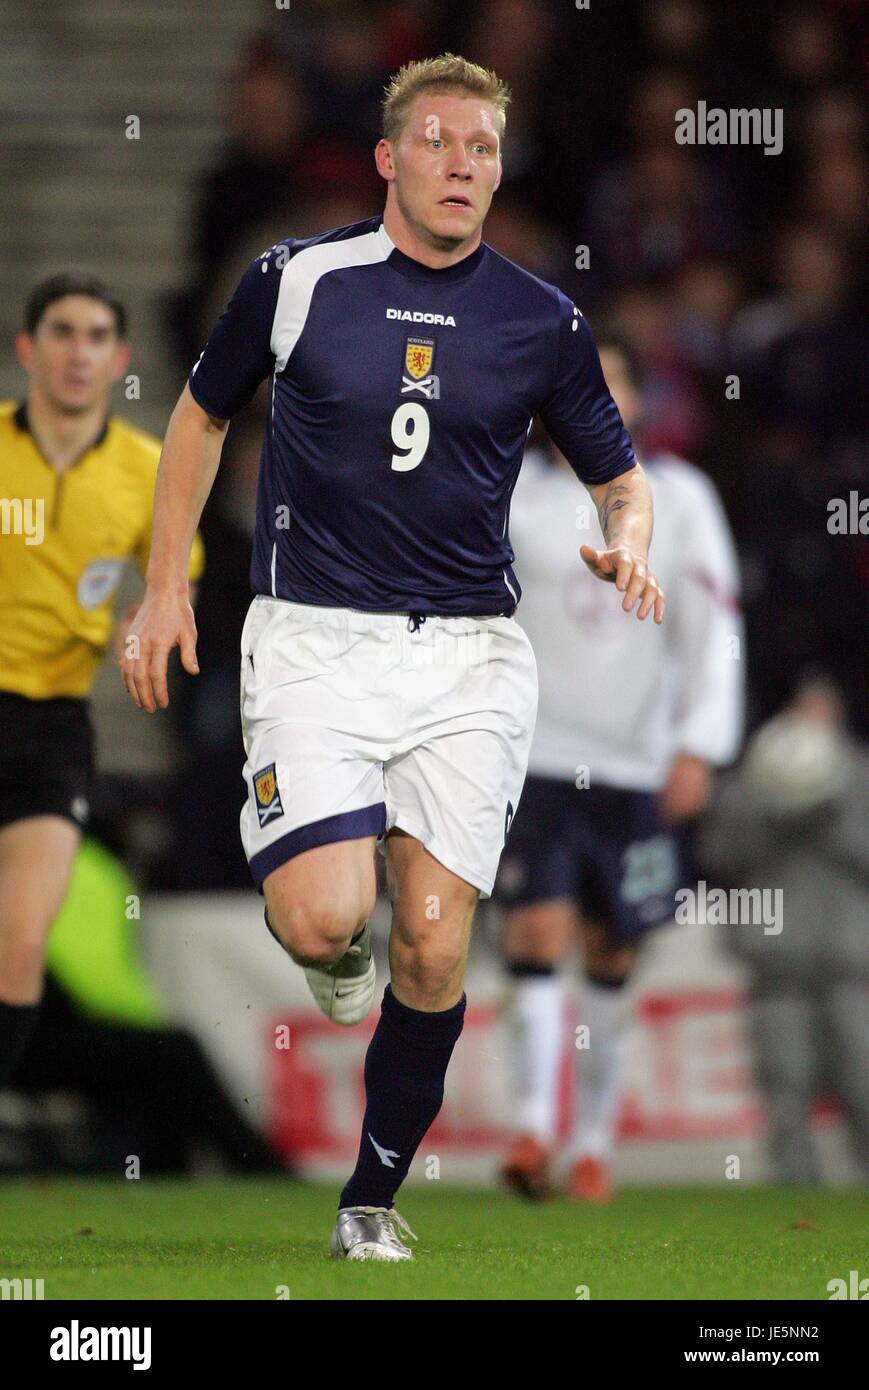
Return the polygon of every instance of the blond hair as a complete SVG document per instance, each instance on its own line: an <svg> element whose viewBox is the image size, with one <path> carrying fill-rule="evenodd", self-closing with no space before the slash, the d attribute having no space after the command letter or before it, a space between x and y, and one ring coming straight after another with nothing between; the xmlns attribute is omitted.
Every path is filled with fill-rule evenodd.
<svg viewBox="0 0 869 1390"><path fill-rule="evenodd" d="M496 129L503 142L506 120L506 107L511 98L510 87L492 71L452 53L446 53L437 57L407 63L394 75L385 91L383 106L383 138L395 142L400 136L410 105L420 92L432 90L461 93L478 97L492 104L496 111Z"/></svg>

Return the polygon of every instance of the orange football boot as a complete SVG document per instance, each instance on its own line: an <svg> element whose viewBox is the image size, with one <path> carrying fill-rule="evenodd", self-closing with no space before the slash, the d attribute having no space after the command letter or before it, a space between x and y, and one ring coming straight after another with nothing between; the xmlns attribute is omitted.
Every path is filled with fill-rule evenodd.
<svg viewBox="0 0 869 1390"><path fill-rule="evenodd" d="M589 1154L577 1160L570 1169L568 1180L568 1195L571 1199L603 1204L610 1202L613 1196L613 1187L609 1167L600 1159Z"/></svg>
<svg viewBox="0 0 869 1390"><path fill-rule="evenodd" d="M526 1198L534 1200L542 1200L550 1194L551 1184L548 1171L550 1151L538 1138L530 1134L521 1134L514 1140L503 1163L500 1174L502 1182L513 1191Z"/></svg>

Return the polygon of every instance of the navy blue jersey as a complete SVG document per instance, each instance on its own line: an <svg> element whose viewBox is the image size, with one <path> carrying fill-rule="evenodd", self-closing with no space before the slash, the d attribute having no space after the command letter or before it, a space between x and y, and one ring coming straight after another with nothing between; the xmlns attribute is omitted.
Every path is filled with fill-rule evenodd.
<svg viewBox="0 0 869 1390"><path fill-rule="evenodd" d="M431 269L395 248L380 216L306 240L281 241L249 266L190 377L190 390L201 407L214 417L228 420L248 402L263 379L270 377L269 417L261 463L251 577L253 591L307 604L452 616L511 614L520 597L508 531L510 501L531 423L537 413L584 483L599 484L635 466L631 443L603 378L593 337L578 309L559 290L524 271L482 244L464 260L446 269Z"/></svg>

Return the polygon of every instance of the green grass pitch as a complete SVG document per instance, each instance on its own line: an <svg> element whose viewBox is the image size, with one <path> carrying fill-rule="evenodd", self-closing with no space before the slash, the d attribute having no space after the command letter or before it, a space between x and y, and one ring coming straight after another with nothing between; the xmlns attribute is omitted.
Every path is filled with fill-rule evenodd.
<svg viewBox="0 0 869 1390"><path fill-rule="evenodd" d="M745 1187L632 1189L603 1209L559 1200L531 1205L490 1190L454 1190L435 1183L405 1188L397 1205L419 1237L414 1262L390 1266L333 1261L327 1253L337 1188L276 1178L185 1181L25 1179L0 1181L0 1278L43 1278L46 1299L275 1299L284 1285L291 1299L575 1300L584 1285L590 1299L828 1299L827 1282L864 1266L869 1222L869 1192Z"/></svg>

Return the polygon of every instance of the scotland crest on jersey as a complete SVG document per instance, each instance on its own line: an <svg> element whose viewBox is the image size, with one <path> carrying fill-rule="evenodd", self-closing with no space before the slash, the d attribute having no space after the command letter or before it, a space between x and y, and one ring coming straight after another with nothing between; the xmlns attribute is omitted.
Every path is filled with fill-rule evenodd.
<svg viewBox="0 0 869 1390"><path fill-rule="evenodd" d="M438 379L432 372L435 349L435 340L416 337L409 337L406 341L401 393L406 394L411 391L418 390L428 399L438 399L440 394Z"/></svg>
<svg viewBox="0 0 869 1390"><path fill-rule="evenodd" d="M435 344L434 340L412 337L407 339L405 358L405 368L409 375L418 381L427 375L430 371L433 360Z"/></svg>

